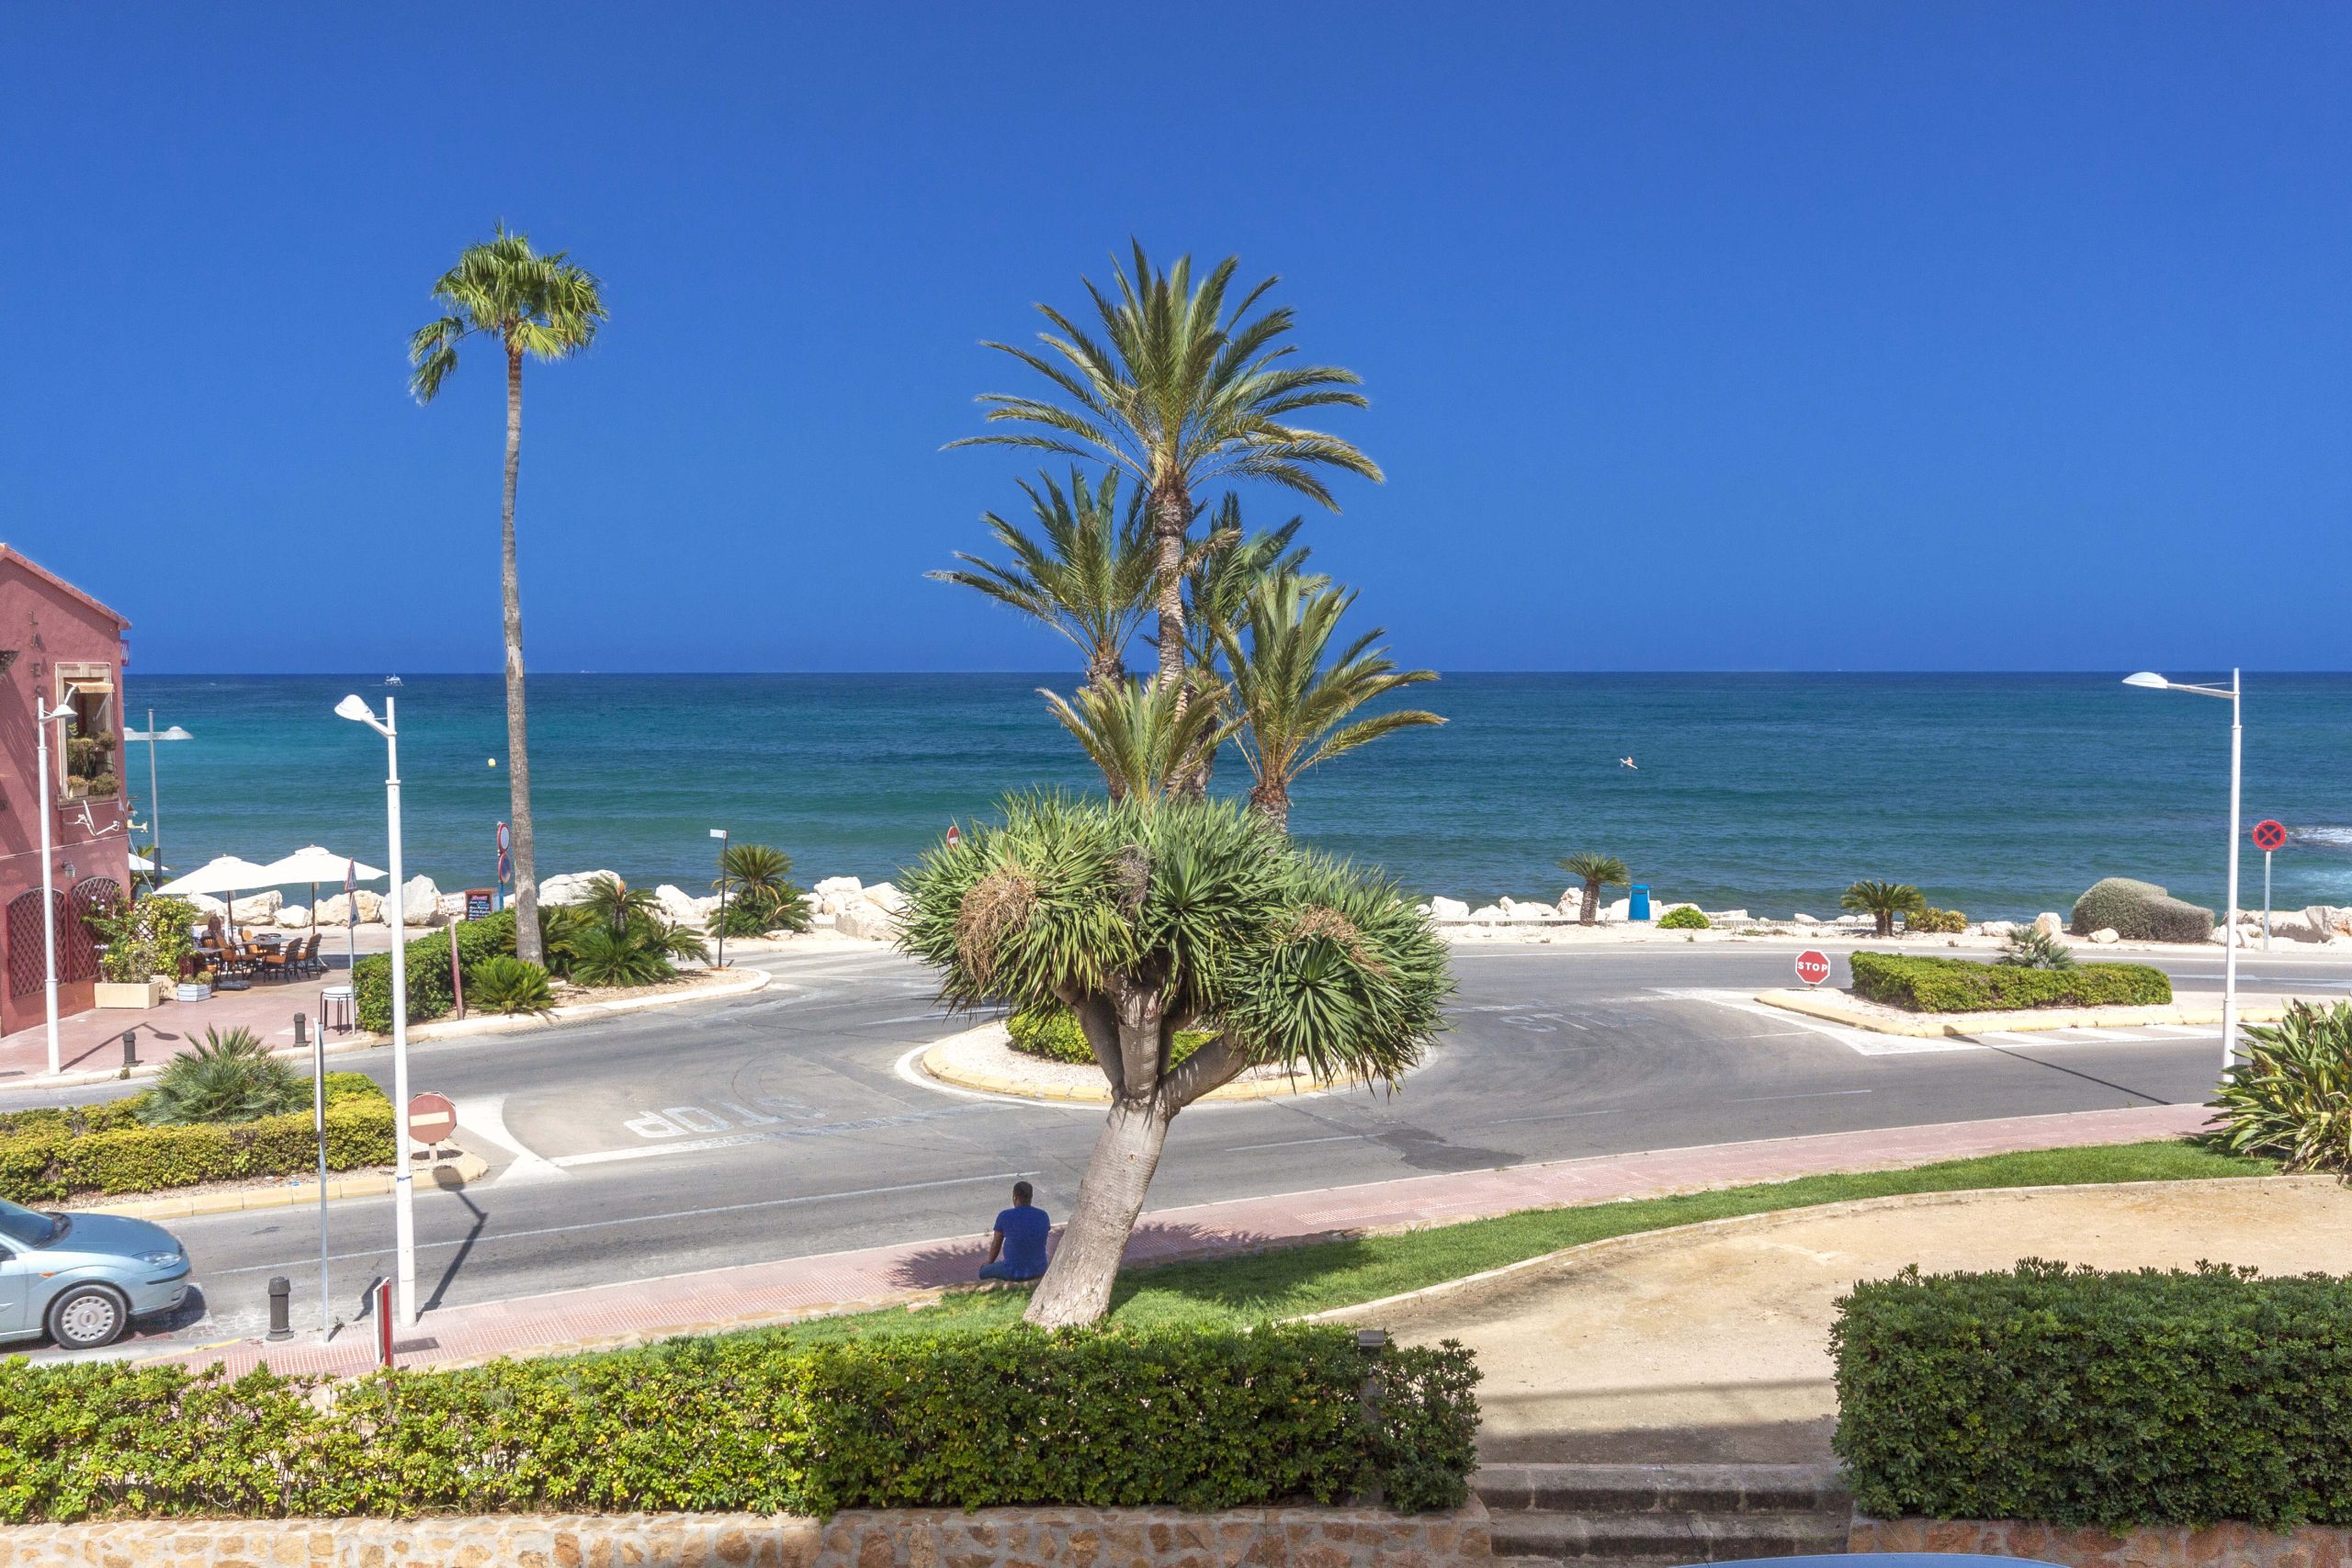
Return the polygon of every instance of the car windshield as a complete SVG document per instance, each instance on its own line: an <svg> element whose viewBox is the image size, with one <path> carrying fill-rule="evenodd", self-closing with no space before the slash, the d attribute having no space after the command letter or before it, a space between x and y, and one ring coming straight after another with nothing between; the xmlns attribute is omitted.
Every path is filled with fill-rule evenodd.
<svg viewBox="0 0 2352 1568"><path fill-rule="evenodd" d="M36 1248L47 1246L63 1228L48 1215L0 1200L0 1238L16 1245Z"/></svg>

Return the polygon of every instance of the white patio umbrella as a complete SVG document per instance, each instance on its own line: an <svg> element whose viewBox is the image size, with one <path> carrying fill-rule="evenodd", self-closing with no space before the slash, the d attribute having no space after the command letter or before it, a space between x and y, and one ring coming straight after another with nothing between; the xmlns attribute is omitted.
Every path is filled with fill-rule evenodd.
<svg viewBox="0 0 2352 1568"><path fill-rule="evenodd" d="M138 853L133 852L128 855L129 870L143 874L154 872L155 868L153 863Z"/></svg>
<svg viewBox="0 0 2352 1568"><path fill-rule="evenodd" d="M227 901L233 924L233 897L236 892L254 890L277 886L266 868L232 855L218 858L154 889L155 896L220 895Z"/></svg>
<svg viewBox="0 0 2352 1568"><path fill-rule="evenodd" d="M315 927L318 904L317 887L322 883L350 881L355 884L385 877L386 872L312 844L278 860L263 868L271 886L308 883L311 888L312 919ZM358 921L355 897L352 908L346 911L346 928L349 934L350 958L356 966L356 931ZM395 919L395 941L399 933Z"/></svg>

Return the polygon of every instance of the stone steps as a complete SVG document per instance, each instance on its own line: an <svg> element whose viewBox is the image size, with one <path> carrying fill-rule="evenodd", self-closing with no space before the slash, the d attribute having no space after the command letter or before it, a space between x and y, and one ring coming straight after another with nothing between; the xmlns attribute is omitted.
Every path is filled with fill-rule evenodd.
<svg viewBox="0 0 2352 1568"><path fill-rule="evenodd" d="M1550 1568L1566 1562L1586 1568L1646 1568L1753 1558L1845 1552L1852 1506L1835 1465L1736 1465L1516 1464L1483 1467L1473 1478L1473 1488L1489 1513L1494 1558L1512 1568Z"/></svg>

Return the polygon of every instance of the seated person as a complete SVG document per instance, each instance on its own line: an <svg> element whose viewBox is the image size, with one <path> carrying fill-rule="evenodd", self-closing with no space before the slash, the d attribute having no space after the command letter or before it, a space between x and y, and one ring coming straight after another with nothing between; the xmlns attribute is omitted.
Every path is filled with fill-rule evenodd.
<svg viewBox="0 0 2352 1568"><path fill-rule="evenodd" d="M978 1272L982 1280L1033 1280L1044 1275L1047 1266L1046 1244L1051 1222L1046 1212L1033 1205L1033 1188L1027 1180L1017 1181L1012 1188L1013 1206L1001 1212L995 1219L989 1258Z"/></svg>

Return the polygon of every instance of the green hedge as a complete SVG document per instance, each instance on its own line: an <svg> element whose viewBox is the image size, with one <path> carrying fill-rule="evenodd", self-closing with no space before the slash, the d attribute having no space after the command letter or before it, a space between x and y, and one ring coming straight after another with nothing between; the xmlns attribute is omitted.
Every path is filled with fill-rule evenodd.
<svg viewBox="0 0 2352 1568"><path fill-rule="evenodd" d="M2123 940L2189 942L2210 942L2215 922L2214 911L2172 897L2161 886L2128 878L2107 878L2096 884L2078 898L2072 911L2070 930L2077 936L2086 936L2103 929L2114 929Z"/></svg>
<svg viewBox="0 0 2352 1568"><path fill-rule="evenodd" d="M830 1513L852 1506L1045 1504L1216 1508L1302 1499L1334 1504L1375 1484L1404 1512L1454 1506L1464 1499L1476 1420L1476 1369L1463 1348L1391 1349L1381 1360L1378 1416L1369 1416L1356 1396L1365 1371L1350 1329L1291 1324L1242 1332L1198 1327L1047 1333L1023 1327L939 1338L879 1337L809 1345L767 1330L583 1356L383 1374L336 1386L259 1371L235 1381L167 1366L0 1364L0 1522L123 1516L323 1517L651 1510Z"/></svg>
<svg viewBox="0 0 2352 1568"><path fill-rule="evenodd" d="M1073 1013L1064 1007L1018 1011L1007 1019L1009 1043L1013 1050L1044 1059L1089 1066L1099 1065ZM1211 1031L1179 1031L1170 1051L1170 1066L1182 1062L1215 1035Z"/></svg>
<svg viewBox="0 0 2352 1568"><path fill-rule="evenodd" d="M141 1095L92 1107L19 1112L0 1119L0 1197L25 1205L60 1202L82 1196L147 1192L217 1181L314 1171L318 1141L310 1110L244 1123L147 1127L136 1122ZM326 1120L329 1168L343 1171L387 1163L395 1157L395 1120L390 1103L365 1074L329 1074Z"/></svg>
<svg viewBox="0 0 2352 1568"><path fill-rule="evenodd" d="M2062 971L1980 964L1965 960L1857 951L1849 957L1855 995L1910 1010L1939 1013L2108 1005L2165 1005L2173 1000L2170 978L2163 972L2143 964L2090 964Z"/></svg>
<svg viewBox="0 0 2352 1568"><path fill-rule="evenodd" d="M1659 930L1711 930L1711 922L1705 914L1694 907L1685 906L1668 911L1657 922Z"/></svg>
<svg viewBox="0 0 2352 1568"><path fill-rule="evenodd" d="M1840 1414L1835 1441L1860 1511L1876 1517L2043 1520L2114 1529L2237 1520L2278 1529L2305 1522L2352 1526L2352 1281L2318 1275L2266 1280L2214 1265L2192 1272L2098 1273L2030 1259L2009 1272L1921 1277L1916 1272L1856 1287L1833 1331Z"/></svg>
<svg viewBox="0 0 2352 1568"><path fill-rule="evenodd" d="M450 974L448 930L442 929L406 943L405 977L408 1021L413 1024L434 1021L453 1011L455 1004ZM360 958L352 971L356 1021L359 1028L379 1033L390 1031L392 1022L390 953L378 953ZM515 952L514 914L511 908L481 919L456 923L460 966L468 971L481 958L496 954L513 955Z"/></svg>

